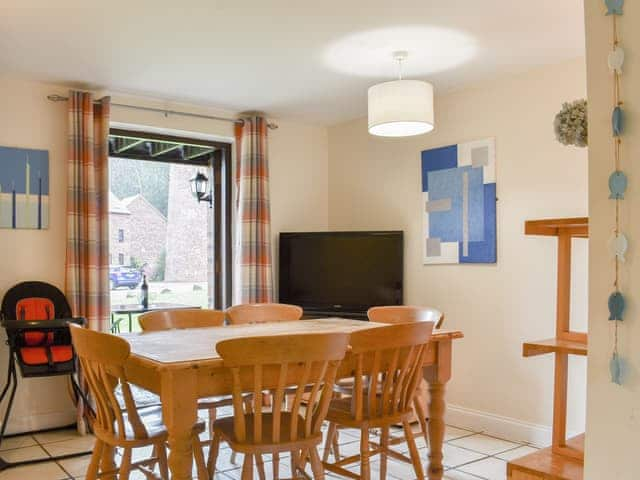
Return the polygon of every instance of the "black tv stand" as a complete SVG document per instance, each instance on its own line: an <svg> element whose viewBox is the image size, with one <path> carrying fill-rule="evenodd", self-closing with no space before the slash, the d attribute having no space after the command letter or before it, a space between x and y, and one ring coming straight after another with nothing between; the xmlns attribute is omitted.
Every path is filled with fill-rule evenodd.
<svg viewBox="0 0 640 480"><path fill-rule="evenodd" d="M367 312L326 312L309 310L305 310L303 315L303 319L317 319L335 317L358 320L364 321L368 321Z"/></svg>

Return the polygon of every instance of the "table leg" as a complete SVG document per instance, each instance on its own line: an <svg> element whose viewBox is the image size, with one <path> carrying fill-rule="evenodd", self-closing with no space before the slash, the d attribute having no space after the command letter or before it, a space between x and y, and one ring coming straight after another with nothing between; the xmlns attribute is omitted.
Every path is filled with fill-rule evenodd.
<svg viewBox="0 0 640 480"><path fill-rule="evenodd" d="M132 331L132 313L130 313L128 314L129 324L129 333L133 332Z"/></svg>
<svg viewBox="0 0 640 480"><path fill-rule="evenodd" d="M168 460L172 480L192 480L192 444L191 439L193 427L197 418L197 387L196 370L182 370L178 372L168 370L161 373L161 393L163 413L163 418L169 434L169 444L170 452Z"/></svg>
<svg viewBox="0 0 640 480"><path fill-rule="evenodd" d="M441 480L443 476L443 456L442 449L444 441L445 429L444 417L446 405L444 396L446 384L451 377L452 345L450 339L432 343L434 363L424 368L424 378L429 383L428 425L429 447L429 457L428 480Z"/></svg>
<svg viewBox="0 0 640 480"><path fill-rule="evenodd" d="M429 421L428 425L429 443L429 461L428 476L429 480L440 480L443 476L443 455L442 451L445 432L445 424L444 420L445 406L444 394L445 390L445 384L436 382L429 383L430 398L429 403Z"/></svg>

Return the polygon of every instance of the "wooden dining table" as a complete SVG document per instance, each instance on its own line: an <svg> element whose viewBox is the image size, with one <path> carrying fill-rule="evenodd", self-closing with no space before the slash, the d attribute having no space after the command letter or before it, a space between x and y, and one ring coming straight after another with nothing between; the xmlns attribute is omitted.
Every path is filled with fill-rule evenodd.
<svg viewBox="0 0 640 480"><path fill-rule="evenodd" d="M225 367L214 346L222 340L254 336L290 335L304 333L351 332L381 326L382 324L337 318L324 319L205 328L161 331L144 333L131 333L120 335L131 344L131 353L126 366L126 374L129 381L159 395L162 402L163 418L169 434L169 466L173 480L187 480L192 478L192 458L191 441L192 429L197 419L197 399L232 394L231 372ZM434 330L424 365L424 378L428 383L429 397L428 406L430 451L429 456L428 479L439 480L443 477L442 448L444 438L445 386L451 376L452 348L453 340L464 337L462 332L450 330ZM348 352L338 371L338 378L353 377L354 366ZM103 464L114 465L113 451L105 449L103 456Z"/></svg>

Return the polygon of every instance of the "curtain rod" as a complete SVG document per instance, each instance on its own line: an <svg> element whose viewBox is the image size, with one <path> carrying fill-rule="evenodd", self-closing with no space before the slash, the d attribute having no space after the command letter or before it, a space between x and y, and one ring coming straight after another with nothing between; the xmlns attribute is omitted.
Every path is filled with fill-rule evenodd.
<svg viewBox="0 0 640 480"><path fill-rule="evenodd" d="M244 124L243 119L238 119L208 115L177 111L157 108L115 103L112 102L111 105L114 106L138 110L162 113L166 116L171 115L176 115L222 121L231 122L237 124ZM47 99L54 102L67 101L68 97L55 94L47 95ZM267 123L267 127L272 130L278 129L278 125L275 123Z"/></svg>

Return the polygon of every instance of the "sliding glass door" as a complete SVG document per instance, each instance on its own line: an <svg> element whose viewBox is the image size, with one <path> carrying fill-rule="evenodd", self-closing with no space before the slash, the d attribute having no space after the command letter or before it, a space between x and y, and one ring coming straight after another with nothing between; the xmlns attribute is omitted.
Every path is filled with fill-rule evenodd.
<svg viewBox="0 0 640 480"><path fill-rule="evenodd" d="M110 237L109 250L112 317L119 330L138 329L137 321L143 278L148 284L150 308L183 308L188 306L204 308L225 308L230 304L231 250L231 174L230 144L113 129L110 133L109 197L109 217Z"/></svg>

